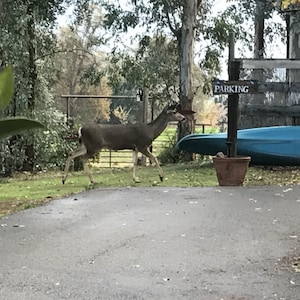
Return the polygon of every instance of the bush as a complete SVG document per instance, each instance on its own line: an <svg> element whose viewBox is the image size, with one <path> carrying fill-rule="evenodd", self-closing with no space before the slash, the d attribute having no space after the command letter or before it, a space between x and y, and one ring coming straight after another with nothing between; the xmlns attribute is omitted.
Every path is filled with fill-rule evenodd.
<svg viewBox="0 0 300 300"><path fill-rule="evenodd" d="M158 156L158 158L162 164L172 164L180 162L180 150L176 149L175 147L177 140L177 134L174 134L167 143L166 147L163 148L163 149Z"/></svg>

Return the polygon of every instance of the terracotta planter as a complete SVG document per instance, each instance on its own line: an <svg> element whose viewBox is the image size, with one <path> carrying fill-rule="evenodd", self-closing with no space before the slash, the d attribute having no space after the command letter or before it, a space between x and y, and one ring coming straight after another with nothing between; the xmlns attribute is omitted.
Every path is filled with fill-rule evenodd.
<svg viewBox="0 0 300 300"><path fill-rule="evenodd" d="M251 157L248 156L244 157L231 157L223 156L225 157L213 156L213 162L218 180L220 186L239 186L243 185L245 177L249 164Z"/></svg>

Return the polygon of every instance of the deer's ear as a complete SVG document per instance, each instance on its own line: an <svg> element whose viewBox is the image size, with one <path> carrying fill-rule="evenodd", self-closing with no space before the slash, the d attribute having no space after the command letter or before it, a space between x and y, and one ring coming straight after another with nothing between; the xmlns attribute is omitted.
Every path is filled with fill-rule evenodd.
<svg viewBox="0 0 300 300"><path fill-rule="evenodd" d="M168 107L168 110L173 110L178 109L178 107L180 104L176 102L171 103Z"/></svg>

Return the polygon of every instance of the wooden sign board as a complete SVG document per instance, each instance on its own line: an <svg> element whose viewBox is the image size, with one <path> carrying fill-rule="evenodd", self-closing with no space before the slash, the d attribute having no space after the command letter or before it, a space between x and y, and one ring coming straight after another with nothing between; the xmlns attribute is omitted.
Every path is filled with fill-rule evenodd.
<svg viewBox="0 0 300 300"><path fill-rule="evenodd" d="M227 94L250 94L257 93L258 91L258 82L254 80L231 81L216 80L217 81L213 81L213 93L214 95Z"/></svg>

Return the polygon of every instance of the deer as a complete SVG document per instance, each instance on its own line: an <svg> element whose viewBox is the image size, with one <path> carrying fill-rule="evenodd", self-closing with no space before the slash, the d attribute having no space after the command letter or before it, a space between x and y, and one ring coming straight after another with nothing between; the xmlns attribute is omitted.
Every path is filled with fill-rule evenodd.
<svg viewBox="0 0 300 300"><path fill-rule="evenodd" d="M120 150L133 150L133 181L138 184L140 181L136 174L136 169L138 158L138 151L150 159L151 164L155 165L158 170L160 180L163 181L164 175L163 171L156 157L150 152L149 148L154 140L162 133L167 126L169 122L175 121L179 122L185 120L185 117L177 109L179 103L166 105L157 118L150 123L122 124L104 124L93 122L80 127L78 133L78 147L72 152L68 156L62 178L62 183L64 184L67 178L71 161L77 157L81 157L84 171L88 176L91 184L96 183L88 167L88 160L96 155L101 149Z"/></svg>

